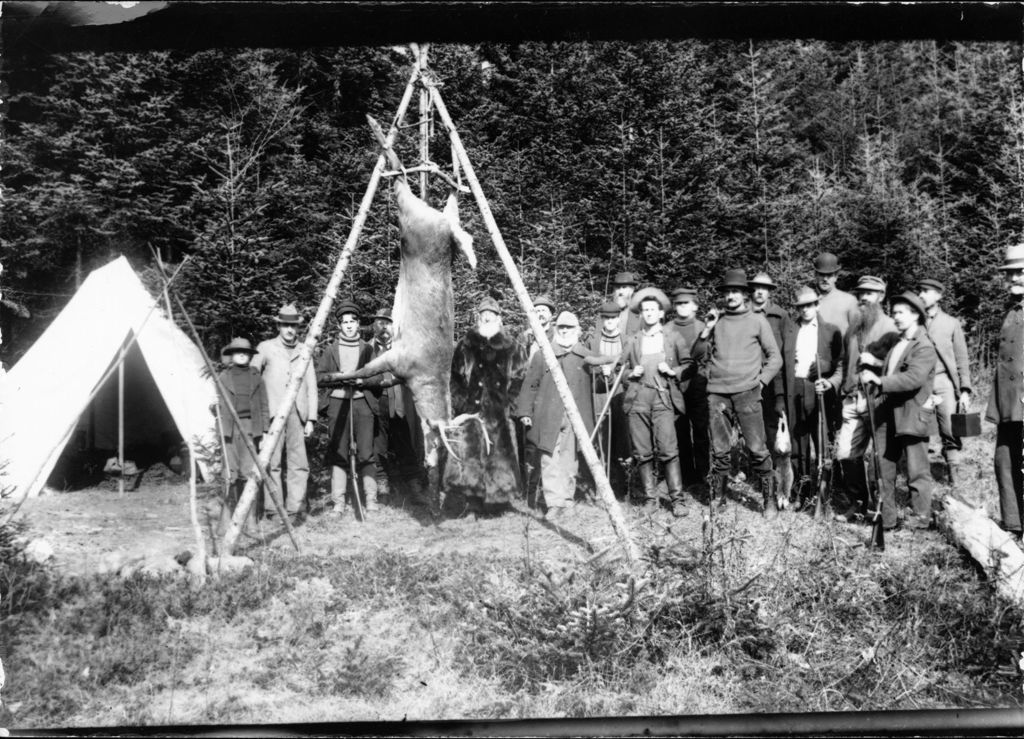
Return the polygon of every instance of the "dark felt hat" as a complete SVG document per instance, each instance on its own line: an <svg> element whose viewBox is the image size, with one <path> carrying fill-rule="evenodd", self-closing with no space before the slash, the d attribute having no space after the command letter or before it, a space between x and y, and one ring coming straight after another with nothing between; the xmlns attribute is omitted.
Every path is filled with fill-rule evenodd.
<svg viewBox="0 0 1024 739"><path fill-rule="evenodd" d="M289 303L281 308L275 319L276 323L281 324L288 324L297 325L303 323L303 318L299 313L294 303Z"/></svg>
<svg viewBox="0 0 1024 739"><path fill-rule="evenodd" d="M390 308L385 307L380 309L373 315L372 320L382 319L387 320L392 320L392 312Z"/></svg>
<svg viewBox="0 0 1024 739"><path fill-rule="evenodd" d="M937 280L930 278L926 278L918 281L918 287L921 289L933 289L941 293L945 292L943 284Z"/></svg>
<svg viewBox="0 0 1024 739"><path fill-rule="evenodd" d="M629 285L635 286L639 283L635 274L631 272L621 272L616 274L612 282L612 286Z"/></svg>
<svg viewBox="0 0 1024 739"><path fill-rule="evenodd" d="M640 314L641 308L641 304L646 300L656 300L663 311L667 311L671 308L671 304L667 296L660 289L653 287L645 287L635 293L632 297L630 303L630 310L634 313Z"/></svg>
<svg viewBox="0 0 1024 739"><path fill-rule="evenodd" d="M533 299L533 303L535 307L543 305L548 307L553 313L556 307L554 303L548 295L543 294Z"/></svg>
<svg viewBox="0 0 1024 739"><path fill-rule="evenodd" d="M478 313L486 311L490 311L498 315L502 313L501 309L497 302L492 297L486 297L478 303L477 310Z"/></svg>
<svg viewBox="0 0 1024 739"><path fill-rule="evenodd" d="M671 294L672 302L675 303L684 302L688 300L694 301L696 300L697 290L693 287L685 286L674 289Z"/></svg>
<svg viewBox="0 0 1024 739"><path fill-rule="evenodd" d="M236 353L246 353L251 356L258 352L252 347L251 342L247 339L239 337L234 337L229 344L222 349L221 355L230 355Z"/></svg>
<svg viewBox="0 0 1024 739"><path fill-rule="evenodd" d="M599 310L599 315L602 317L616 317L620 315L621 309L617 303L613 301L607 301L602 304Z"/></svg>
<svg viewBox="0 0 1024 739"><path fill-rule="evenodd" d="M820 273L831 274L839 271L840 267L838 258L835 254L828 252L822 252L815 260L814 267L815 271Z"/></svg>
<svg viewBox="0 0 1024 739"><path fill-rule="evenodd" d="M718 291L722 291L734 289L740 289L746 291L750 290L745 271L741 269L730 269L725 273L725 277L722 283L717 286Z"/></svg>
<svg viewBox="0 0 1024 739"><path fill-rule="evenodd" d="M339 317L345 314L350 313L355 314L358 320L361 314L358 307L353 300L347 300L340 303L337 307L336 312Z"/></svg>
<svg viewBox="0 0 1024 739"><path fill-rule="evenodd" d="M892 306L898 303L909 304L919 315L923 323L927 316L925 307L918 295L910 291L907 291L892 298L890 302Z"/></svg>

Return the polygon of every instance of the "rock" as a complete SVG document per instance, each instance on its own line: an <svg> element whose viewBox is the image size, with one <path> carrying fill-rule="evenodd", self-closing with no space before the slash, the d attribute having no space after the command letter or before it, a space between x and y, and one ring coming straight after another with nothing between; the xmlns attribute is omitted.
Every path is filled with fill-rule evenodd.
<svg viewBox="0 0 1024 739"><path fill-rule="evenodd" d="M117 572L122 568L129 558L126 552L120 551L114 551L103 554L100 558L96 568L97 574L103 575Z"/></svg>
<svg viewBox="0 0 1024 739"><path fill-rule="evenodd" d="M207 572L212 575L242 570L255 564L250 557L228 555L223 557L209 557L207 561Z"/></svg>
<svg viewBox="0 0 1024 739"><path fill-rule="evenodd" d="M53 546L44 538L41 538L30 541L24 549L25 558L40 564L52 558L54 554Z"/></svg>
<svg viewBox="0 0 1024 739"><path fill-rule="evenodd" d="M151 558L147 557L140 570L141 574L149 576L158 577L167 574L184 574L184 570L174 557L164 555Z"/></svg>
<svg viewBox="0 0 1024 739"><path fill-rule="evenodd" d="M188 564L193 558L192 552L188 550L184 550L175 556L175 560L182 566L187 566Z"/></svg>

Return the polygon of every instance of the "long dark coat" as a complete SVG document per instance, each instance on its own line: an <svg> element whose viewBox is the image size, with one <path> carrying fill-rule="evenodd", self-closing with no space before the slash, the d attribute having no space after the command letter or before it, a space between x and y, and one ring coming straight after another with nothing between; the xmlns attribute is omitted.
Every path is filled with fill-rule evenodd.
<svg viewBox="0 0 1024 739"><path fill-rule="evenodd" d="M452 416L468 413L479 413L491 445L489 455L478 426L472 423L464 424L460 442L452 446L461 461L449 458L445 464L443 486L447 494L473 499L486 506L499 506L508 503L512 496L520 496L522 488L516 450L511 432L510 415L514 398L511 394L511 384L516 376L521 376L524 357L523 349L504 328L491 338L483 338L474 327L456 345L453 357L451 376Z"/></svg>
<svg viewBox="0 0 1024 739"><path fill-rule="evenodd" d="M337 464L339 460L347 460L349 452L348 414L341 416L342 409L347 407L348 400L331 396L331 389L341 386L333 383L328 379L331 373L340 372L338 342L331 342L317 362L317 382L320 394L319 399L319 410L327 415L330 440L326 454L327 464ZM366 402L375 417L379 415L379 405L378 396L371 391L380 387L382 376L377 376L364 379L362 386L357 388L363 392L363 399L357 399L356 403ZM355 369L360 369L372 358L373 352L372 346L360 338L358 362ZM369 435L371 448L377 422L374 417L373 425L365 429L357 428L356 435L357 440ZM360 450L361 454L368 456L364 442ZM354 422L359 423L360 416L356 415ZM339 427L339 422L346 425Z"/></svg>
<svg viewBox="0 0 1024 739"><path fill-rule="evenodd" d="M252 384L250 395L250 415L254 437L260 437L268 428L270 424L270 414L266 388L262 381L259 370L248 366L249 374L255 376L256 382ZM218 374L232 407L237 407L238 390L234 387L233 374L228 368ZM223 434L226 438L232 438L235 432L235 426L233 417L227 409L222 395L220 412Z"/></svg>
<svg viewBox="0 0 1024 739"><path fill-rule="evenodd" d="M532 423L527 433L527 439L543 452L552 453L565 413L565 408L555 386L554 381L541 353L537 351L532 358L516 404L516 417L528 416ZM593 432L594 414L590 369L584 359L595 354L578 342L567 351L555 345L555 351L569 387L588 432Z"/></svg>
<svg viewBox="0 0 1024 739"><path fill-rule="evenodd" d="M993 384L985 418L994 423L1017 422L1024 420L1024 405L1021 400L1024 389L1024 307L1019 304L1012 307L1005 318L1001 329Z"/></svg>
<svg viewBox="0 0 1024 739"><path fill-rule="evenodd" d="M807 378L811 380L816 380L819 365L822 378L828 380L833 388L832 395L837 394L843 383L843 342L842 335L838 327L826 322L819 315L817 326L817 365L812 364ZM784 397L788 421L793 424L798 417L796 410L795 378L796 344L797 334L800 327L798 323L792 322L783 331L780 347L783 358L783 367L773 380L772 384L774 397Z"/></svg>

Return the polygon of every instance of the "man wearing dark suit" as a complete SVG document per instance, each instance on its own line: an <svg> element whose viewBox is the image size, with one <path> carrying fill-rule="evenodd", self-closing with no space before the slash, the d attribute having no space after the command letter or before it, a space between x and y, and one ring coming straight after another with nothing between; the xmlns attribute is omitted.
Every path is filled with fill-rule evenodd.
<svg viewBox="0 0 1024 739"><path fill-rule="evenodd" d="M787 416L790 420L793 445L793 463L800 481L797 496L805 495L807 487L815 472L812 462L811 447L815 448L814 457L827 453L825 449L818 448L818 413L829 407L828 398L838 393L843 378L842 355L843 344L841 333L837 327L824 321L818 313L819 296L812 288L804 287L798 291L794 302L799 321L784 335L782 344L783 368L775 379L776 392L783 397ZM789 496L790 490L780 490L780 503ZM820 405L818 399L819 393L822 397Z"/></svg>
<svg viewBox="0 0 1024 739"><path fill-rule="evenodd" d="M911 292L906 292L892 299L892 318L900 337L888 353L878 372L868 368L861 371L861 380L865 386L875 390L868 399L868 403L876 403L874 441L879 459L881 478L878 482L882 508L882 521L884 529L893 529L899 524L895 495L895 484L900 457L905 452L913 512L904 522L911 529L927 529L931 525L932 481L929 468L927 447L930 425L933 421L934 411L931 397L937 356L924 325L926 311L919 297Z"/></svg>
<svg viewBox="0 0 1024 739"><path fill-rule="evenodd" d="M696 370L689 379L683 383L683 392L685 411L676 418L676 429L680 461L684 483L696 485L702 494L707 492L707 481L710 470L710 451L709 418L706 377ZM696 288L687 286L678 288L672 292L672 299L676 314L673 320L665 325L666 332L674 332L681 336L694 361L699 364L703 356L703 344L696 353L698 337L705 328L704 322L696 318L698 307Z"/></svg>
<svg viewBox="0 0 1024 739"><path fill-rule="evenodd" d="M1024 422L1024 243L1008 247L1001 270L1010 293L1015 302L1008 313L1002 326L998 348L998 358L986 418L997 425L995 456L995 472L1000 498L1001 526L1020 540L1024 527L1024 502L1021 495L1024 482L1022 474L1022 450Z"/></svg>

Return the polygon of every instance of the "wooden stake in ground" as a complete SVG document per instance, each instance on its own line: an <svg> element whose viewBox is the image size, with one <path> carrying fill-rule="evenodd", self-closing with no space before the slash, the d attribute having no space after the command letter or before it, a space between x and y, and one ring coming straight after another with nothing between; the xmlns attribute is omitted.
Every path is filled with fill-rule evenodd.
<svg viewBox="0 0 1024 739"><path fill-rule="evenodd" d="M325 325L342 280L365 222L384 169L386 159L383 151L378 158L346 241L326 288L324 296L311 323L304 341L298 345L298 360L293 362L291 379L287 385L279 407L275 409L272 423L264 438L259 457L259 466L265 469L274 454L278 453L286 419L296 399L313 351ZM258 487L255 478L250 478L247 482L220 547L220 552L227 555L231 554L236 544L249 509L253 504ZM420 73L418 64L414 64L412 73L387 136L389 146L393 144L400 123L404 117L410 103L417 79Z"/></svg>
<svg viewBox="0 0 1024 739"><path fill-rule="evenodd" d="M597 454L545 331L535 313L533 304L516 265L507 248L462 142L436 85L424 76L423 82L429 90L437 112L449 133L454 150L475 198L494 245L530 324L585 459L595 481L598 493L606 508L614 530L623 546L630 569L635 572L640 559L638 550Z"/></svg>

